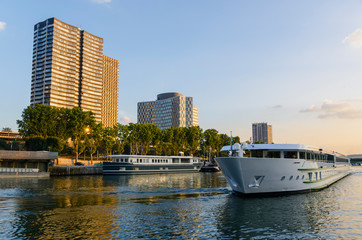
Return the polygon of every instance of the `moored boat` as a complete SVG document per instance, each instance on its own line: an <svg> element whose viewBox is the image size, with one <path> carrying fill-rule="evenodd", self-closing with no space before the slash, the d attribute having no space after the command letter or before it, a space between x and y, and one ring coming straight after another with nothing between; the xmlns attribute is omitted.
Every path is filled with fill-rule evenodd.
<svg viewBox="0 0 362 240"><path fill-rule="evenodd" d="M306 192L325 188L344 177L350 174L350 162L348 158L338 153L310 146L297 144L249 144L244 143L241 145L237 143L231 146L224 146L221 151L226 152L228 156L215 158L218 164L234 192L244 194L265 194Z"/></svg>
<svg viewBox="0 0 362 240"><path fill-rule="evenodd" d="M103 174L107 175L130 174L141 174L164 173L174 173L197 172L200 170L202 164L199 158L190 156L160 156L138 155L111 155L107 157L112 158L112 162L103 162Z"/></svg>

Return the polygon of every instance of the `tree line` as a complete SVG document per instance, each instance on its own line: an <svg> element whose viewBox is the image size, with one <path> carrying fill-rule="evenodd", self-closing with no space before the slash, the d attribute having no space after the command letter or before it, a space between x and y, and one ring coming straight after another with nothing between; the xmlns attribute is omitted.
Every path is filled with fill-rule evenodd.
<svg viewBox="0 0 362 240"><path fill-rule="evenodd" d="M112 127L105 127L100 123L96 123L93 113L76 107L71 109L63 108L57 108L52 106L40 105L30 106L25 109L22 114L22 119L17 121L20 135L24 138L25 142L24 146L26 150L44 150L56 151L62 154L74 154L77 160L81 154L87 154L92 159L95 154L109 155L114 154L158 155L178 155L180 151L188 155L192 155L204 157L210 154L214 156L218 154L223 145L230 144L230 137L225 134L221 134L215 129L208 129L204 131L198 126L184 127L173 127L168 129L162 130L154 124L148 124L132 123L125 125L119 123ZM240 142L240 137L234 137L233 142Z"/></svg>

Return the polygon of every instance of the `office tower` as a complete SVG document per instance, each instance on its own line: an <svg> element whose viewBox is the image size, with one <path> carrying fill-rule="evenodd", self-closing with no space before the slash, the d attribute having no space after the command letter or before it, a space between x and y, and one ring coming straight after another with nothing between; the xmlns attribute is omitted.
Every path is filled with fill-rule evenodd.
<svg viewBox="0 0 362 240"><path fill-rule="evenodd" d="M273 142L272 139L272 126L267 124L268 123L253 123L252 126L252 133L253 143L259 142L260 143L270 144Z"/></svg>
<svg viewBox="0 0 362 240"><path fill-rule="evenodd" d="M115 125L118 121L118 89L119 67L119 61L110 57L103 56L103 92L102 97L103 95L102 104L102 122L104 126L111 127Z"/></svg>
<svg viewBox="0 0 362 240"><path fill-rule="evenodd" d="M157 95L157 101L138 102L138 123L153 123L157 125L162 130L172 127L181 127L198 126L198 111L197 107L193 106L193 97L186 97L179 93L173 92L169 93L165 93Z"/></svg>
<svg viewBox="0 0 362 240"><path fill-rule="evenodd" d="M96 122L102 122L102 118L103 84L103 39L78 28L63 22L55 18L51 18L35 24L34 29L33 61L32 66L31 105L40 104L69 108L79 107L86 111L92 111L95 115ZM116 89L114 86L114 90L118 91L118 84ZM118 74L116 80L118 82Z"/></svg>

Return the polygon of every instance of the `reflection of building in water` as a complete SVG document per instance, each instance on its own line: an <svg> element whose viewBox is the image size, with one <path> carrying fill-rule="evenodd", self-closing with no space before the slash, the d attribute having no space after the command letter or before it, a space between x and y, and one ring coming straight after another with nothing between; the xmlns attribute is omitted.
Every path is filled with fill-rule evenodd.
<svg viewBox="0 0 362 240"><path fill-rule="evenodd" d="M117 227L114 223L114 211L117 207L117 195L111 194L104 194L108 191L114 191L114 188L105 187L101 176L84 176L78 177L75 176L66 178L61 177L57 178L51 178L51 187L45 191L51 191L39 194L39 189L34 190L31 188L27 189L27 198L17 201L17 220L12 221L13 228L17 230L17 238L44 239L56 239L60 238L65 239L85 238L96 239L100 236L107 236ZM33 197L33 201L28 200ZM49 185L50 180L46 181Z"/></svg>

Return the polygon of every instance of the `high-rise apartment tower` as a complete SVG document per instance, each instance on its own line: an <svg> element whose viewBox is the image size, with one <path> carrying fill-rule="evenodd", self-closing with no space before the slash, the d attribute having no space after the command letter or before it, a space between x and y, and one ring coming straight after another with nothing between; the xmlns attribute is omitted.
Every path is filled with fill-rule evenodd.
<svg viewBox="0 0 362 240"><path fill-rule="evenodd" d="M107 77L103 76L104 69L109 65L104 64L103 45L103 39L78 28L63 22L55 18L51 18L34 25L33 59L32 64L31 105L40 104L69 108L79 107L86 111L92 111L95 115L96 122L106 121L107 117L103 116L103 112L118 112L118 104L108 105L102 101L108 98L103 95L109 93L103 89L104 81L116 83L112 88L118 93L118 72ZM116 109L107 110L108 106ZM109 80L112 76L117 79Z"/></svg>
<svg viewBox="0 0 362 240"><path fill-rule="evenodd" d="M115 59L105 56L103 56L103 92L102 97L103 95L102 104L102 123L106 126L114 126L118 121L118 90L119 68L119 61Z"/></svg>
<svg viewBox="0 0 362 240"><path fill-rule="evenodd" d="M267 124L268 123L253 123L252 126L252 133L253 143L260 142L267 144L271 144L273 142L272 139L272 126Z"/></svg>
<svg viewBox="0 0 362 240"><path fill-rule="evenodd" d="M157 101L139 102L138 105L138 112L137 110L138 117L138 123L154 123L163 130L172 127L181 127L198 126L198 108L193 105L193 97L186 97L179 93L172 92L170 93L165 93L157 95Z"/></svg>

